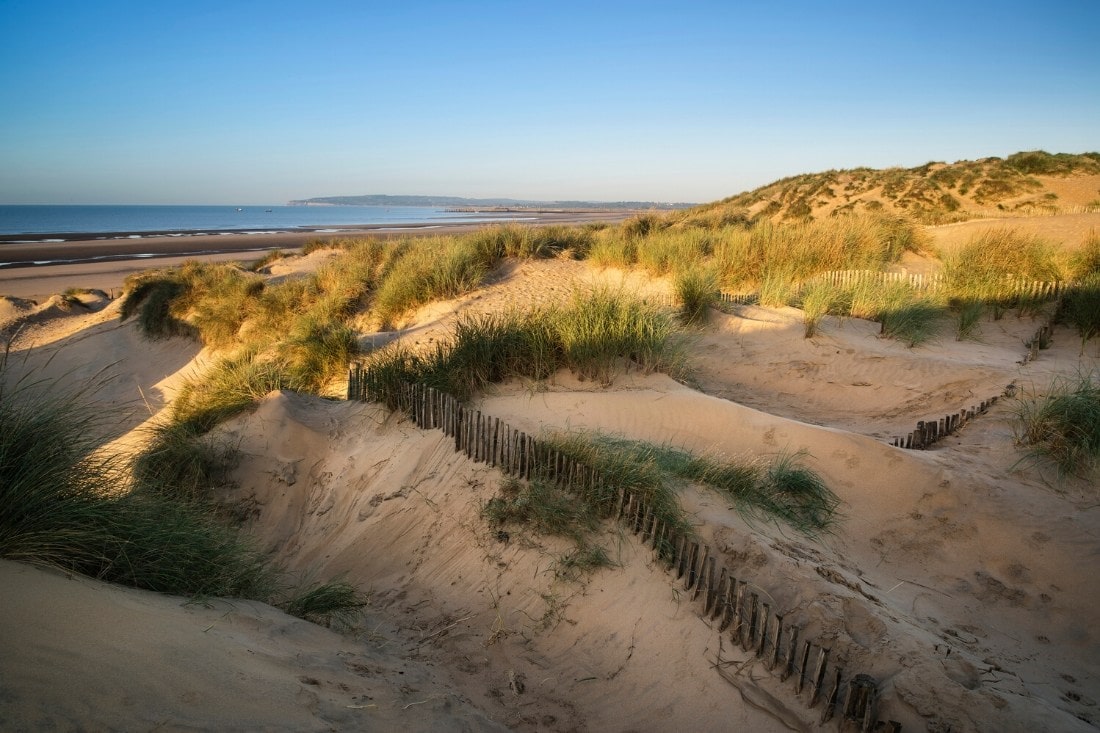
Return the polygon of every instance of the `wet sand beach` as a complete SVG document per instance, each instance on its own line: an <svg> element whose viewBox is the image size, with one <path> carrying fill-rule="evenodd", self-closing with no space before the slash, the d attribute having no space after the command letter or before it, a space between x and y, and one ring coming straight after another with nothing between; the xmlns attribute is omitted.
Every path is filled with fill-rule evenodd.
<svg viewBox="0 0 1100 733"><path fill-rule="evenodd" d="M394 237L439 235L473 231L488 225L484 222L467 224L365 225L266 233L221 232L188 235L170 234L150 235L122 232L87 234L42 234L32 236L39 241L30 242L28 235L0 235L0 295L40 301L69 288L95 288L110 293L120 290L127 275L150 268L175 265L187 260L228 261L260 259L267 251L279 249L296 250L311 240L372 236ZM631 211L583 211L561 212L532 211L525 225L575 224L593 222L618 222L636 213Z"/></svg>

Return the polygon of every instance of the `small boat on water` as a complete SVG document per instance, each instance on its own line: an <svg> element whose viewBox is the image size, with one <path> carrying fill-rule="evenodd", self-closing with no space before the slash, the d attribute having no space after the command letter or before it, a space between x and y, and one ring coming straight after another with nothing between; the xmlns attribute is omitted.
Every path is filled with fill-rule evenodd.
<svg viewBox="0 0 1100 733"><path fill-rule="evenodd" d="M238 207L236 209L237 212L242 212L243 210L242 208Z"/></svg>

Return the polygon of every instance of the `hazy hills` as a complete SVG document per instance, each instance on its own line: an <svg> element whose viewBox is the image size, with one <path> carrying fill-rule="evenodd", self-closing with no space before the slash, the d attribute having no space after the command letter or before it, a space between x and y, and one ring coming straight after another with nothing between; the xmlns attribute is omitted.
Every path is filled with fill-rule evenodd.
<svg viewBox="0 0 1100 733"><path fill-rule="evenodd" d="M403 195L376 195L365 195L317 197L301 200L289 201L288 205L326 206L414 206L460 208L478 207L487 208L560 209L623 209L636 210L659 209L680 209L690 207L695 204L639 201L602 202L590 201L541 201L500 198L470 198L450 196Z"/></svg>
<svg viewBox="0 0 1100 733"><path fill-rule="evenodd" d="M951 163L933 162L911 168L833 170L784 178L771 184L684 212L684 221L735 222L749 219L794 220L823 217L841 213L878 211L905 214L924 224L941 224L981 217L1070 212L1100 208L1100 153L1051 154L1041 150L1013 154L1004 159L995 157Z"/></svg>

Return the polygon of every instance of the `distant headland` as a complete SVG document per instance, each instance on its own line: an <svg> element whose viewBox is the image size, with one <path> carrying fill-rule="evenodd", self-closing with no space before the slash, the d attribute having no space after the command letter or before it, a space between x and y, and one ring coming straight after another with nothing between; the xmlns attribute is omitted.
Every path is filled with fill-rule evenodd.
<svg viewBox="0 0 1100 733"><path fill-rule="evenodd" d="M652 209L667 210L689 208L696 204L679 202L625 201L610 202L569 200L563 201L542 201L499 198L470 198L450 196L408 195L374 195L364 195L319 197L288 201L289 206L395 206L440 207L455 209L469 209L566 211L647 210Z"/></svg>

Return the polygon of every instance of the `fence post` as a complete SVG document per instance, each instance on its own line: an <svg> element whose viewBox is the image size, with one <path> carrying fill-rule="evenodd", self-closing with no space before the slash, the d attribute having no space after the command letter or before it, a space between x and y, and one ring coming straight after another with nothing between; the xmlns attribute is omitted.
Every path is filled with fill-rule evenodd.
<svg viewBox="0 0 1100 733"><path fill-rule="evenodd" d="M808 639L803 642L803 648L801 656L801 661L799 667L799 673L796 685L796 694L800 695L803 689L808 670L809 658L811 647L811 643Z"/></svg>
<svg viewBox="0 0 1100 733"><path fill-rule="evenodd" d="M825 703L819 720L819 724L823 725L833 718L837 701L839 695L842 673L842 669L838 666L835 671L832 685L825 698Z"/></svg>
<svg viewBox="0 0 1100 733"><path fill-rule="evenodd" d="M760 623L759 640L755 642L756 647L755 656L759 658L763 656L768 635L770 616L770 605L763 602L760 606Z"/></svg>
<svg viewBox="0 0 1100 733"><path fill-rule="evenodd" d="M798 626L793 625L789 627L788 635L787 648L785 658L784 669L780 676L780 680L784 682L793 674L795 665L795 657L800 630Z"/></svg>
<svg viewBox="0 0 1100 733"><path fill-rule="evenodd" d="M821 648L818 656L817 667L812 680L811 694L808 706L812 708L816 703L818 699L825 674L829 653L829 649Z"/></svg>

